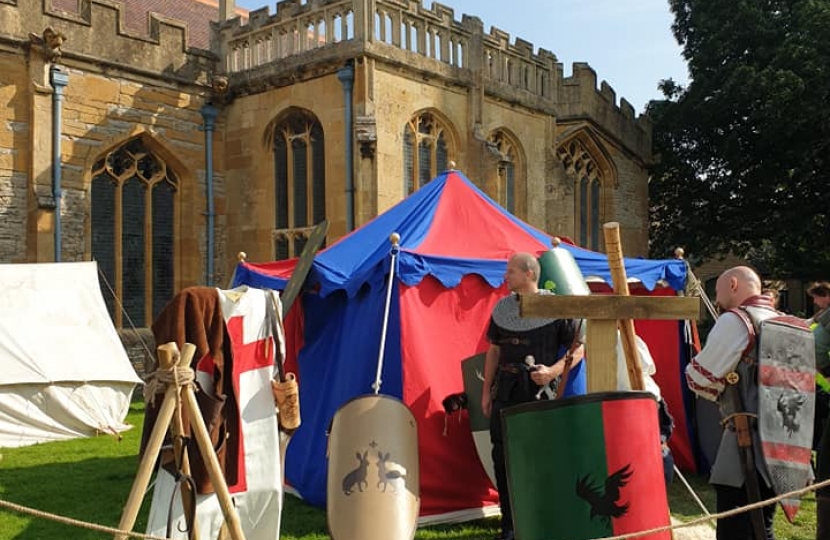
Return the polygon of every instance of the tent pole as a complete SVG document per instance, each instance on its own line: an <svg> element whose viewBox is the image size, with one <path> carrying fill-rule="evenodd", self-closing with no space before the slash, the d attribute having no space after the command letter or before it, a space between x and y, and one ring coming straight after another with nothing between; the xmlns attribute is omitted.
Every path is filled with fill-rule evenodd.
<svg viewBox="0 0 830 540"><path fill-rule="evenodd" d="M399 250L400 235L393 232L389 239L392 244L391 253L391 261L389 279L387 289L384 314L380 344L377 368L375 381L372 386L375 394L379 394L381 383L381 377L387 332L392 290L395 276L396 260Z"/></svg>

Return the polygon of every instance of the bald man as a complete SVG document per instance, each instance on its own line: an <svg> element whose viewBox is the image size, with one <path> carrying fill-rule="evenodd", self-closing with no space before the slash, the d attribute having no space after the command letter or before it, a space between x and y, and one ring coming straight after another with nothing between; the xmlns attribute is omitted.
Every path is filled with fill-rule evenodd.
<svg viewBox="0 0 830 540"><path fill-rule="evenodd" d="M751 343L757 344L759 340L750 340L750 325L757 328L760 321L781 314L774 309L770 296L762 295L760 278L752 269L739 265L722 273L716 283L716 302L722 313L709 333L705 346L686 368L686 378L689 388L699 396L719 403L723 418L738 412L758 415L758 399L757 366L754 361L755 348ZM728 423L729 428L724 430L716 458L710 473L710 482L715 488L717 499L717 512L724 512L747 504L746 476L732 423ZM776 506L769 505L762 508L765 538L756 538L749 512L717 521L717 540L774 540L772 525ZM755 425L752 429L755 471L761 498L765 500L774 496L765 462L760 452L760 442ZM725 399L724 392L739 392L740 400ZM738 400L743 406L743 411L735 410L732 404Z"/></svg>

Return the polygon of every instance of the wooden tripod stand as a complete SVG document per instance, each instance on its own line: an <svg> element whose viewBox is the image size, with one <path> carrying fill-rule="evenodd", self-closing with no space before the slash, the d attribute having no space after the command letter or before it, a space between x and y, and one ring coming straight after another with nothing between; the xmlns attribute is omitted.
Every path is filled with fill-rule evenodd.
<svg viewBox="0 0 830 540"><path fill-rule="evenodd" d="M175 341L158 346L159 370L173 374L172 380L168 382L158 416L150 436L128 499L119 524L119 530L131 530L134 525L159 452L168 429L172 429L175 436L182 433L181 406L191 421L191 429L205 462L208 474L216 494L232 540L245 540L238 515L234 507L205 423L198 407L192 383L192 373L189 366L197 347L187 342L180 353ZM176 448L176 454L182 456L182 460L179 464L184 473L189 474L189 465L186 452L179 453L180 448ZM126 535L115 535L115 540L126 540ZM180 379L177 373L184 373L188 374ZM181 441L176 436L177 444Z"/></svg>

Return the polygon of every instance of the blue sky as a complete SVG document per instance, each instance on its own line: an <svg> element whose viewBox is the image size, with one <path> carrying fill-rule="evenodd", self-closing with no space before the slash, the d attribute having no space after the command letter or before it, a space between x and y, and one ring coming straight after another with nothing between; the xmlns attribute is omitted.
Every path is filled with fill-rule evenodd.
<svg viewBox="0 0 830 540"><path fill-rule="evenodd" d="M682 84L688 83L688 73L680 49L671 32L672 17L666 0L444 0L440 2L454 9L456 19L460 21L462 12L482 18L486 32L493 26L511 34L511 42L516 36L532 43L537 51L541 47L553 52L563 64L566 76L570 75L572 62L588 62L597 73L598 81L606 80L615 90L618 98L625 97L640 113L649 100L662 98L656 86L661 79L671 78ZM275 1L253 0L236 0L237 6L253 10L268 5L275 12ZM423 5L430 6L430 0L425 0Z"/></svg>

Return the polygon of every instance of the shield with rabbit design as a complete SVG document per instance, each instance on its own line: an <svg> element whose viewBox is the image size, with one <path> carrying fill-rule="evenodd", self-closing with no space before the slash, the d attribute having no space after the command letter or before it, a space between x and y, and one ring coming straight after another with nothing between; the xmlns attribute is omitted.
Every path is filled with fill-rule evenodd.
<svg viewBox="0 0 830 540"><path fill-rule="evenodd" d="M345 403L334 415L329 436L327 488L327 519L329 531L333 540L411 540L415 534L420 506L417 426L413 414L399 399L383 395L363 395Z"/></svg>

